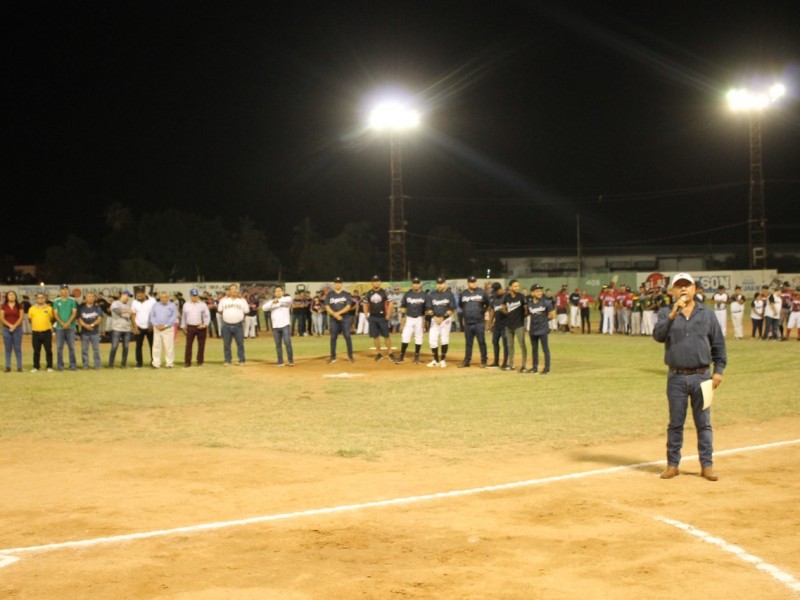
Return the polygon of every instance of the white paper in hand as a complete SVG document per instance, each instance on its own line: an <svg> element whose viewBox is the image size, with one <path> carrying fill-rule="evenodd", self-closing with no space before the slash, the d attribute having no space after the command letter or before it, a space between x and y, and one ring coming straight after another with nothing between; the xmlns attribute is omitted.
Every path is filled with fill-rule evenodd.
<svg viewBox="0 0 800 600"><path fill-rule="evenodd" d="M711 405L713 400L714 390L713 385L713 381L711 379L701 382L701 389L703 397L703 410L708 409Z"/></svg>

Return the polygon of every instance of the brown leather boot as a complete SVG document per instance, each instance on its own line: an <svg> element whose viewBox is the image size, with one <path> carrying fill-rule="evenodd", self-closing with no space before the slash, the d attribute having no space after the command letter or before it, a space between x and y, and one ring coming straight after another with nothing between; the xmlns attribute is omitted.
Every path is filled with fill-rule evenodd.
<svg viewBox="0 0 800 600"><path fill-rule="evenodd" d="M679 475L680 472L677 466L670 466L668 465L664 471L660 475L660 479L671 479Z"/></svg>
<svg viewBox="0 0 800 600"><path fill-rule="evenodd" d="M712 467L702 467L701 472L701 476L706 479L710 481L717 481L718 477L714 471Z"/></svg>

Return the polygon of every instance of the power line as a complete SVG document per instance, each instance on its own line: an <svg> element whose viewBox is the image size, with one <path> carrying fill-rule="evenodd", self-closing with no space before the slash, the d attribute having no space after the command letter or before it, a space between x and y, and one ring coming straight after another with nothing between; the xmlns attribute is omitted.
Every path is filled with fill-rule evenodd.
<svg viewBox="0 0 800 600"><path fill-rule="evenodd" d="M557 205L562 205L567 202L574 204L593 204L597 205L626 202L704 194L721 190L747 186L749 182L743 181L737 181L685 188L664 189L646 192L626 192L594 195L537 197L533 196L495 197L439 196L405 196L409 200L413 201L438 202L457 202L461 204L479 204L490 203L494 205L502 204L507 205L534 204L538 206ZM778 180L774 182L789 183L794 183L794 180Z"/></svg>
<svg viewBox="0 0 800 600"><path fill-rule="evenodd" d="M583 244L584 249L600 249L643 244L651 244L655 242L661 242L711 233L724 230L742 227L748 224L747 220L735 223L699 230L684 232L675 235L654 237L605 245L587 245ZM531 249L531 245L517 245L501 244L494 242L482 242L470 239L464 235L463 238L448 238L407 232L407 236L423 240L453 242L460 242L466 239L477 248L487 248L499 250L526 250Z"/></svg>

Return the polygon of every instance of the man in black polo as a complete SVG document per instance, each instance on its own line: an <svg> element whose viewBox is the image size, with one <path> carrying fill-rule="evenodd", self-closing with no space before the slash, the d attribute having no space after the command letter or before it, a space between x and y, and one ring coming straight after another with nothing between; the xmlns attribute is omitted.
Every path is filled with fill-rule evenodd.
<svg viewBox="0 0 800 600"><path fill-rule="evenodd" d="M515 367L514 361L515 355L515 339L519 344L522 355L520 373L526 373L527 356L526 333L524 325L525 316L527 315L526 298L520 291L520 285L517 279L509 281L509 287L503 301L503 311L506 317L505 322L509 348L508 358L509 362L508 368L513 371Z"/></svg>
<svg viewBox="0 0 800 600"><path fill-rule="evenodd" d="M669 368L667 386L670 419L667 434L667 467L661 474L661 479L671 479L678 475L687 406L690 400L698 441L698 450L701 466L701 476L710 481L719 479L713 469L713 437L709 407L703 411L704 402L701 384L711 378L714 390L720 385L727 362L725 339L719 324L713 312L697 300L695 281L688 273L679 273L673 278L669 292L674 301L671 306L660 308L653 334L654 340L665 344L665 363ZM709 369L713 362L713 376Z"/></svg>
<svg viewBox="0 0 800 600"><path fill-rule="evenodd" d="M372 276L372 287L364 295L368 315L369 335L374 341L376 352L375 361L380 361L383 357L380 351L380 337L384 338L390 360L394 362L395 358L392 349L390 335L388 316L390 313L391 303L386 292L381 286L381 278L377 275Z"/></svg>
<svg viewBox="0 0 800 600"><path fill-rule="evenodd" d="M485 338L485 314L489 304L488 294L482 289L478 289L477 279L474 275L468 277L468 288L461 293L459 303L463 316L465 339L465 356L463 362L458 366L461 368L470 366L474 341L477 338L481 356L481 368L486 368L488 359Z"/></svg>

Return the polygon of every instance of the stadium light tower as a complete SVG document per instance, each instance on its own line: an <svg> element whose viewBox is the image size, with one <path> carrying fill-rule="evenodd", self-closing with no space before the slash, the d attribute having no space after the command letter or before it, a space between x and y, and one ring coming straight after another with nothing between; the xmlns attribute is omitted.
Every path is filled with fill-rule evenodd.
<svg viewBox="0 0 800 600"><path fill-rule="evenodd" d="M400 134L404 131L415 128L419 123L419 116L418 112L399 102L386 102L376 106L370 114L369 121L370 127L378 131L388 131L390 138L390 162L391 184L390 208L389 243L389 267L390 281L405 279L407 270L406 255L406 223L404 217L404 200L402 180L402 160L400 138Z"/></svg>
<svg viewBox="0 0 800 600"><path fill-rule="evenodd" d="M787 93L785 87L779 83L775 83L766 91L755 92L745 89L734 89L728 92L727 97L730 108L735 112L745 112L749 118L750 158L749 206L748 225L749 266L751 268L766 268L767 254L767 239L762 156L762 114Z"/></svg>

